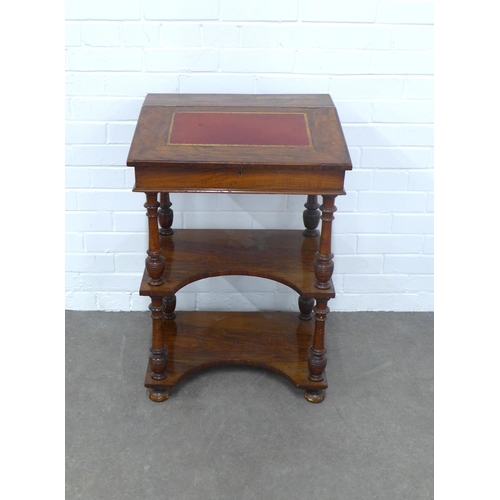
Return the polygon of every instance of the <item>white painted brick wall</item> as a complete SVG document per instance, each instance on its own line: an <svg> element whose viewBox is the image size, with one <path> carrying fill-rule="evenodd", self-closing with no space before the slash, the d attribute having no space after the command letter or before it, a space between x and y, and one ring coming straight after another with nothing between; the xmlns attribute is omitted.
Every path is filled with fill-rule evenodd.
<svg viewBox="0 0 500 500"><path fill-rule="evenodd" d="M333 242L337 298L329 304L332 310L433 310L433 2L420 0L292 0L237 2L230 0L134 0L126 1L66 0L66 231L67 308L79 310L147 310L148 298L138 296L147 243L147 221L143 207L143 194L130 192L134 183L133 170L124 166L141 105L146 93L329 93L337 106L355 170L346 174L347 197L338 197ZM175 227L246 228L301 228L304 196L194 195L172 194ZM219 277L190 284L178 294L178 309L296 309L296 294L281 284L252 277Z"/></svg>

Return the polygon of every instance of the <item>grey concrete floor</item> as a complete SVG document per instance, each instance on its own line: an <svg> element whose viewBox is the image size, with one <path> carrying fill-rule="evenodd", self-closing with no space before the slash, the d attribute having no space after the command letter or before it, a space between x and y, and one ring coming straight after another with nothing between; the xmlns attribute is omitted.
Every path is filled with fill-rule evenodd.
<svg viewBox="0 0 500 500"><path fill-rule="evenodd" d="M316 405L306 402L302 393L280 376L257 368L225 367L208 369L189 378L163 403L150 402L143 384L149 351L150 323L149 313L126 312L118 313L67 311L66 316L66 499L118 500L248 500L315 499L350 500L412 500L433 498L433 313L403 313L366 312L330 313L327 323L328 375L329 387L325 401Z"/></svg>

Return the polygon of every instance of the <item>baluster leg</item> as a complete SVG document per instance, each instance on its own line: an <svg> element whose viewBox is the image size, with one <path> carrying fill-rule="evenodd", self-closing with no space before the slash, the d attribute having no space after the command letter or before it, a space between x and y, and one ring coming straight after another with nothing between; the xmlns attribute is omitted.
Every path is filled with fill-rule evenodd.
<svg viewBox="0 0 500 500"><path fill-rule="evenodd" d="M316 259L314 264L315 278L315 287L322 289L327 289L331 287L332 283L331 279L334 267L333 260L333 254L331 251L332 223L334 219L334 213L337 209L334 204L336 195L323 195L323 205L320 206L322 213L321 218L322 222L319 251L316 254Z"/></svg>
<svg viewBox="0 0 500 500"><path fill-rule="evenodd" d="M168 296L163 298L164 310L163 314L163 318L168 320L170 319L174 319L176 316L175 312L176 302L176 297L177 296L173 295L172 296Z"/></svg>
<svg viewBox="0 0 500 500"><path fill-rule="evenodd" d="M161 380L167 377L167 354L163 334L162 324L163 312L165 308L162 297L156 297L152 296L149 308L151 312L152 324L152 345L150 349L150 361L151 377L156 380ZM156 389L149 389L149 398L156 402L165 401L170 395L168 391Z"/></svg>
<svg viewBox="0 0 500 500"><path fill-rule="evenodd" d="M327 304L329 299L316 299L316 305L314 309L315 315L315 330L312 344L309 351L308 361L309 375L309 379L313 381L322 381L324 378L324 371L327 363L326 350L324 344L324 334L326 317L329 311ZM325 390L307 390L304 395L307 400L312 403L319 403L323 401L326 395Z"/></svg>
<svg viewBox="0 0 500 500"><path fill-rule="evenodd" d="M169 193L165 193L161 192L160 195L160 205L158 219L160 226L159 233L162 235L172 235L173 233L172 227L173 221L173 210L171 209L172 203L170 202Z"/></svg>
<svg viewBox="0 0 500 500"><path fill-rule="evenodd" d="M308 195L307 200L304 206L307 209L303 211L303 221L306 228L303 232L304 235L311 237L316 236L320 233L317 228L319 224L320 218L320 211L318 210L320 206L317 200L317 195Z"/></svg>
<svg viewBox="0 0 500 500"><path fill-rule="evenodd" d="M158 210L159 204L157 200L157 193L146 193L147 202L144 205L147 210L149 237L149 247L147 252L148 256L146 259L146 269L149 277L148 281L149 285L158 286L164 283L163 273L165 268L165 263L164 258L161 254L161 250L159 238L158 221Z"/></svg>
<svg viewBox="0 0 500 500"><path fill-rule="evenodd" d="M300 311L299 318L304 321L312 319L312 312L314 304L314 298L305 298L301 296L299 296L298 301L299 309Z"/></svg>

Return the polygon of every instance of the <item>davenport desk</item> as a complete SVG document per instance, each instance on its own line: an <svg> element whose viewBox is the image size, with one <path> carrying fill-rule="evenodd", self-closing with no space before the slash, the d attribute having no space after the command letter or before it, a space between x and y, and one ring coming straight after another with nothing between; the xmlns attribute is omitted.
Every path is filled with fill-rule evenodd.
<svg viewBox="0 0 500 500"><path fill-rule="evenodd" d="M149 296L152 321L152 341L145 383L152 401L165 401L176 385L187 376L206 367L224 364L238 364L259 366L280 374L304 391L307 400L315 404L324 400L326 386L324 332L329 300L336 295L332 281L333 265L331 242L336 196L344 194L344 175L352 166L336 110L329 95L254 95L148 94L142 107L126 164L135 168L135 192L145 192L149 235L149 246L139 295ZM305 230L258 230L172 229L173 213L169 196L171 192L188 193L302 194L307 196L303 218ZM204 277L243 275L267 278L288 286L298 293L298 312L175 311L175 294L186 285Z"/></svg>

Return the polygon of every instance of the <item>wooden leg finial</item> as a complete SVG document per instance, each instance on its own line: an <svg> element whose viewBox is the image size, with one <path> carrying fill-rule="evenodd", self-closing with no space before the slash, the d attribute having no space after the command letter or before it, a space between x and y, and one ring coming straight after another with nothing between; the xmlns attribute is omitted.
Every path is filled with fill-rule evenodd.
<svg viewBox="0 0 500 500"><path fill-rule="evenodd" d="M166 400L170 397L170 392L166 390L152 389L148 390L148 395L151 400L155 402L162 402Z"/></svg>
<svg viewBox="0 0 500 500"><path fill-rule="evenodd" d="M325 399L326 395L326 391L324 390L307 390L309 391L305 391L304 396L309 402L314 403L320 403Z"/></svg>

